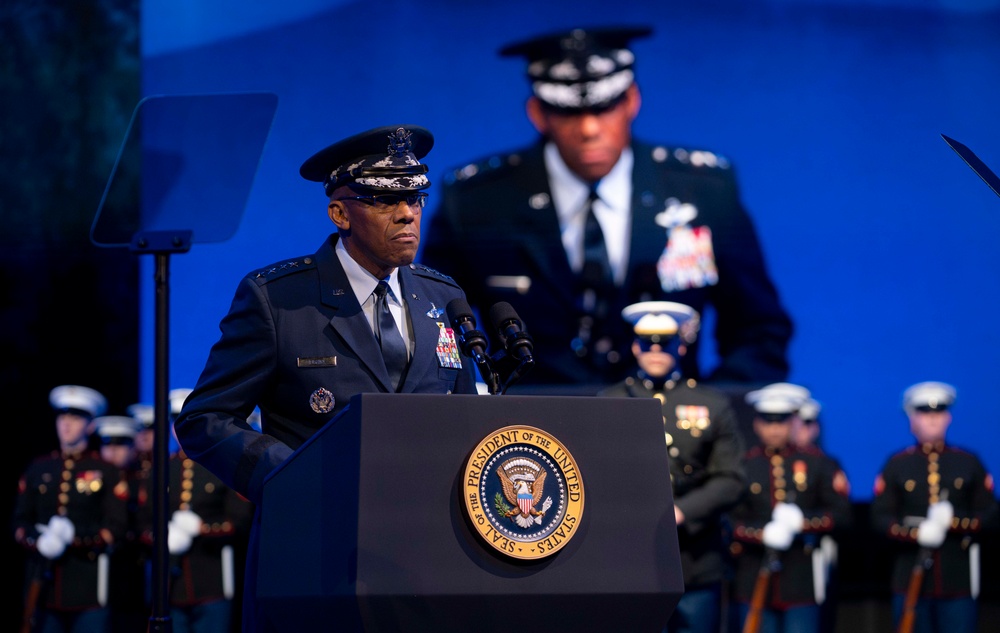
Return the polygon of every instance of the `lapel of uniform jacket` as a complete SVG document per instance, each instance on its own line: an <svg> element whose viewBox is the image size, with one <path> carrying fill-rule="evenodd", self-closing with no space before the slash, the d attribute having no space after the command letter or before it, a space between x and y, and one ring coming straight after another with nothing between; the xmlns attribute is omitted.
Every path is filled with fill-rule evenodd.
<svg viewBox="0 0 1000 633"><path fill-rule="evenodd" d="M412 392L415 385L419 384L426 373L438 367L436 347L440 334L441 328L445 323L442 317L433 317L426 314L433 308L427 294L428 288L427 282L414 273L410 266L399 267L402 300L407 306L413 340L412 357L400 392Z"/></svg>
<svg viewBox="0 0 1000 633"><path fill-rule="evenodd" d="M320 278L320 290L322 303L330 307L333 313L329 323L335 332L356 354L360 363L368 369L376 380L390 393L394 390L379 347L370 324L359 303L335 252L338 235L332 235L325 247L315 254Z"/></svg>
<svg viewBox="0 0 1000 633"><path fill-rule="evenodd" d="M664 209L667 196L665 187L667 178L662 167L658 170L652 159L652 147L639 142L633 142L634 163L632 177L632 225L629 256L627 283L641 287L656 287L659 283L654 281L657 275L655 266L667 243L666 229L656 224L655 216ZM626 289L626 295L633 295Z"/></svg>
<svg viewBox="0 0 1000 633"><path fill-rule="evenodd" d="M544 160L544 140L522 153L523 162L520 171L526 177L517 192L519 198L511 210L518 215L512 226L523 226L524 230L519 232L519 242L523 257L530 261L537 277L533 282L546 288L550 293L560 297L567 306L575 306L577 299L577 289L572 281L576 276L572 271L562 241L557 213L554 205Z"/></svg>

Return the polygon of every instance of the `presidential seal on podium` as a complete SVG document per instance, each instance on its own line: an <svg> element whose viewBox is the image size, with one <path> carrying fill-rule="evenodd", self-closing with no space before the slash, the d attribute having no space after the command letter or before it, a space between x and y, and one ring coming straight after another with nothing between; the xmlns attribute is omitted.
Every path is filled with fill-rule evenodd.
<svg viewBox="0 0 1000 633"><path fill-rule="evenodd" d="M561 442L550 434L536 427L515 425L498 429L484 438L473 450L465 467L462 494L468 520L484 542L502 554L517 559L532 560L544 558L557 552L571 540L580 524L584 505L584 488L581 474L571 454Z"/></svg>

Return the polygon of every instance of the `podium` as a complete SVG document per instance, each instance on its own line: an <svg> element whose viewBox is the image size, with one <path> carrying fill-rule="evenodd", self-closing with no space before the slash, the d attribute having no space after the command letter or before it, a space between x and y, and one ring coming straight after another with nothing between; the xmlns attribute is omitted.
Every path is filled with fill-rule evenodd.
<svg viewBox="0 0 1000 633"><path fill-rule="evenodd" d="M657 400L560 396L498 396L410 394L358 394L348 407L295 452L266 482L262 507L257 598L269 625L280 631L365 631L506 632L525 626L550 631L608 630L660 632L684 590L660 405ZM506 556L486 543L467 520L462 492L471 451L489 434L509 425L529 425L557 437L573 457L583 483L585 503L574 535L557 553L527 562Z"/></svg>

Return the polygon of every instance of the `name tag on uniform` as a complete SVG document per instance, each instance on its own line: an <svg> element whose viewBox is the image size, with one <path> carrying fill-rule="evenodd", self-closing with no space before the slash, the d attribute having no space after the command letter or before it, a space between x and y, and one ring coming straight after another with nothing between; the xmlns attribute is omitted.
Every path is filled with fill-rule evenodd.
<svg viewBox="0 0 1000 633"><path fill-rule="evenodd" d="M333 367L337 365L337 356L331 356L327 357L297 357L297 366L301 368L324 367Z"/></svg>

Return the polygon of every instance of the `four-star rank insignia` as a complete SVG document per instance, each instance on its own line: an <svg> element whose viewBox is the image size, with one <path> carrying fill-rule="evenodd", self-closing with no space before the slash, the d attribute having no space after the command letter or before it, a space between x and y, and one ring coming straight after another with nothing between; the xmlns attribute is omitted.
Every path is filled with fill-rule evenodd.
<svg viewBox="0 0 1000 633"><path fill-rule="evenodd" d="M535 427L515 425L502 428L485 437L473 450L465 466L462 493L468 521L484 542L503 554L514 558L531 560L547 557L562 548L574 536L581 521L584 502L583 482L575 461L565 446L550 434Z"/></svg>

